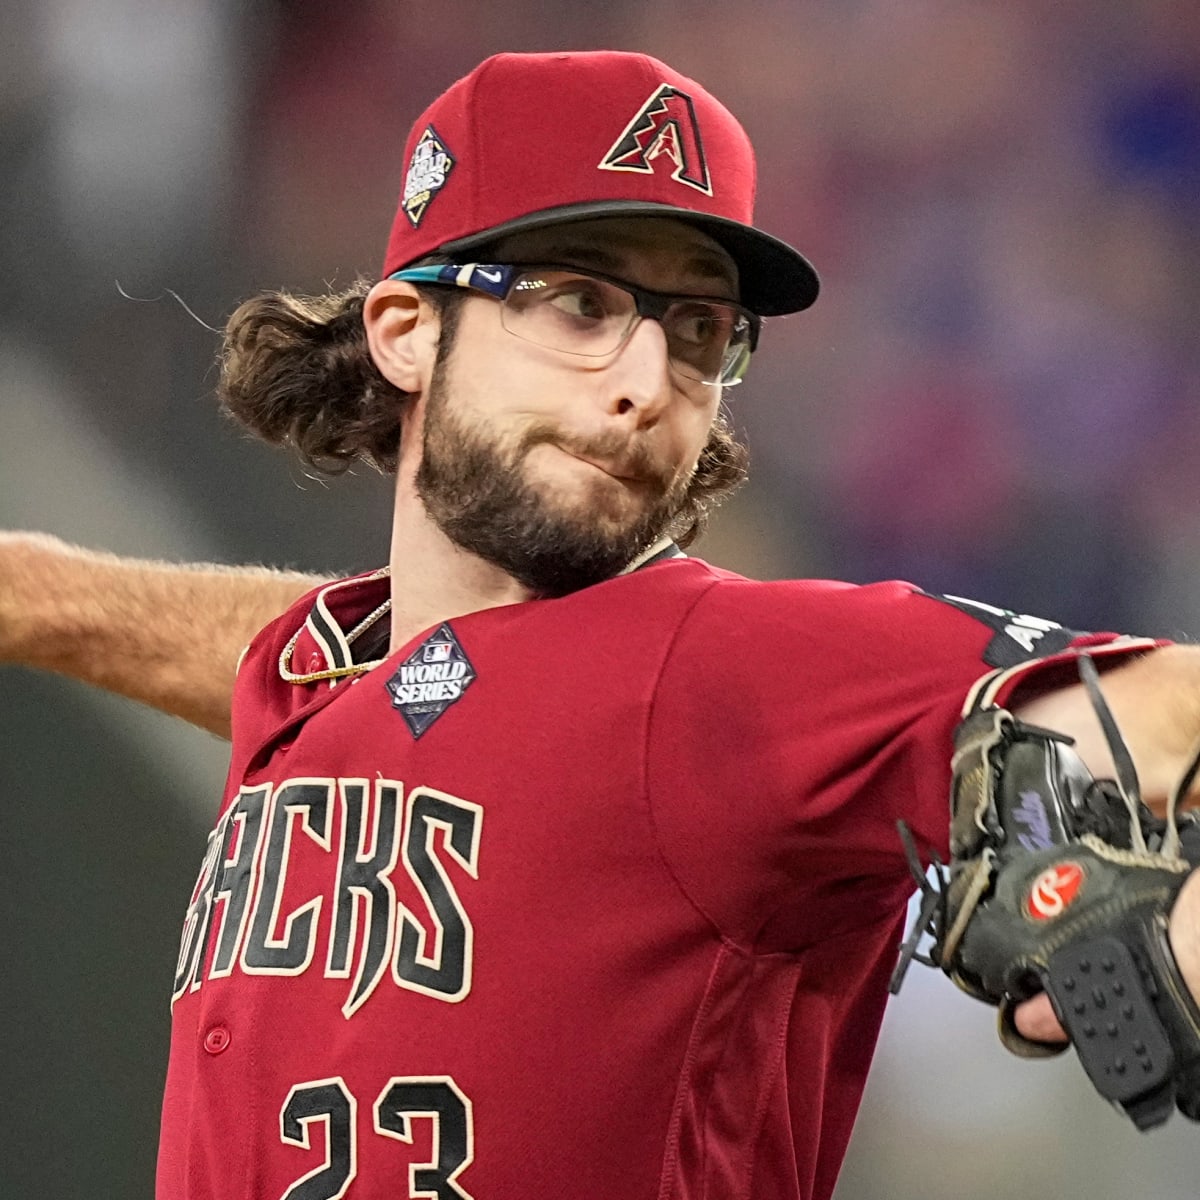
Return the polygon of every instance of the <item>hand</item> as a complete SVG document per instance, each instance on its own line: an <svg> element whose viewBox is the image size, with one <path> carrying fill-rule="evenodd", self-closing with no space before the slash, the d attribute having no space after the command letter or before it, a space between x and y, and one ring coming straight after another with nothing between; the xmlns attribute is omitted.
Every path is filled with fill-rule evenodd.
<svg viewBox="0 0 1200 1200"><path fill-rule="evenodd" d="M1170 920L1169 936L1179 969L1195 1001L1200 1005L1200 869L1193 872L1177 898ZM1055 1014L1047 996L1043 994L1021 1004L1015 1011L1014 1018L1018 1032L1030 1040L1052 1043L1067 1042L1067 1037Z"/></svg>
<svg viewBox="0 0 1200 1200"><path fill-rule="evenodd" d="M1017 1006L1013 1018L1018 1032L1024 1037L1032 1041L1051 1043L1066 1043L1069 1039L1054 1013L1053 1008L1048 997L1043 993Z"/></svg>

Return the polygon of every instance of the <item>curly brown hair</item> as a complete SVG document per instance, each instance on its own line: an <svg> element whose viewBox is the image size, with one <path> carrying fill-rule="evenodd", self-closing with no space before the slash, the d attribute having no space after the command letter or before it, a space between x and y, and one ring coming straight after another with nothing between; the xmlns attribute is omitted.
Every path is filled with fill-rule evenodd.
<svg viewBox="0 0 1200 1200"><path fill-rule="evenodd" d="M395 473L400 445L400 412L411 396L390 383L379 371L370 354L362 317L364 300L372 284L362 279L341 292L310 296L267 290L243 302L227 321L221 354L218 396L224 409L245 428L269 444L293 447L305 463L320 473L336 476L361 461L384 473ZM668 531L682 547L690 544L702 531L711 511L745 480L748 453L721 413L715 420L685 498ZM452 347L465 291L431 286L420 290L442 320L438 356L444 358Z"/></svg>

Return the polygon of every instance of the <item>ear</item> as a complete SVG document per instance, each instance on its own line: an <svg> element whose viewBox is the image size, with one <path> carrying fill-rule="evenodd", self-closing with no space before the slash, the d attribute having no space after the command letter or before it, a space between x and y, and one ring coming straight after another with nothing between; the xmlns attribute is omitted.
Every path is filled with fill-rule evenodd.
<svg viewBox="0 0 1200 1200"><path fill-rule="evenodd" d="M403 281L383 280L373 286L364 301L363 322L372 359L385 378L403 392L422 395L428 385L436 359L440 322L437 314L412 284Z"/></svg>

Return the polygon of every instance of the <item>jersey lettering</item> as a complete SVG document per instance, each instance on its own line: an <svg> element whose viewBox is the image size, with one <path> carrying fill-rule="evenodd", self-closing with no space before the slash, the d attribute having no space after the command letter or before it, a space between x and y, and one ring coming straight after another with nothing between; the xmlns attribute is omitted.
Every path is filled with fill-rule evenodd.
<svg viewBox="0 0 1200 1200"><path fill-rule="evenodd" d="M211 902L216 861L223 843L224 831L223 821L209 834L205 853L186 913L172 994L172 1005L187 989L195 990L200 986L206 935L209 931L208 914Z"/></svg>
<svg viewBox="0 0 1200 1200"><path fill-rule="evenodd" d="M319 915L323 898L319 894L287 915L282 934L278 932L279 918L296 824L295 815L300 814L303 832L323 850L330 850L329 827L332 780L301 780L281 785L273 799L261 885L250 922L250 931L242 952L242 967L248 973L297 975L309 967L314 949L316 919Z"/></svg>
<svg viewBox="0 0 1200 1200"><path fill-rule="evenodd" d="M303 778L245 788L234 800L210 836L184 920L171 1004L206 981L229 976L236 968L250 975L296 975L311 969L322 930L322 913L328 914L324 977L351 980L341 1010L348 1019L366 1002L389 971L396 986L448 1002L460 1002L471 990L474 928L458 891L460 874L476 880L483 811L479 805L425 786L405 794L404 784L391 780Z"/></svg>
<svg viewBox="0 0 1200 1200"><path fill-rule="evenodd" d="M343 1006L344 1016L351 1016L375 988L387 965L394 933L397 903L390 875L396 864L399 848L400 785L381 780L375 783L373 813L367 811L368 782L364 780L342 780L340 784L343 818L342 835L326 971L328 977L349 977L352 947L358 945L358 962L351 990Z"/></svg>
<svg viewBox="0 0 1200 1200"><path fill-rule="evenodd" d="M453 1001L461 1000L469 992L473 928L433 846L438 833L445 849L472 878L477 877L477 861L482 812L478 806L423 787L410 793L404 861L426 900L435 931L432 940L409 912L403 910L395 964L396 982L415 990ZM427 948L428 940L435 942L431 951Z"/></svg>
<svg viewBox="0 0 1200 1200"><path fill-rule="evenodd" d="M213 881L213 900L209 912L210 924L219 901L223 901L218 943L208 978L224 976L231 972L244 931L264 824L263 819L270 790L268 786L241 793L228 813L216 875ZM230 861L231 844L236 836L237 847ZM211 934L206 933L205 944L209 942Z"/></svg>

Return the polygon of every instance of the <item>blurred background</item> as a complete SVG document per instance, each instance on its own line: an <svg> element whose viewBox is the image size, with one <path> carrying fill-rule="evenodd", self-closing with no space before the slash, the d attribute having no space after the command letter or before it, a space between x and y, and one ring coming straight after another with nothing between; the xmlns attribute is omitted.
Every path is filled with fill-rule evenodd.
<svg viewBox="0 0 1200 1200"><path fill-rule="evenodd" d="M0 526L39 528L117 552L357 571L385 560L389 485L366 474L322 484L220 419L211 398L216 325L248 291L281 285L318 290L376 272L398 191L407 126L437 92L496 50L645 49L704 81L744 122L760 151L760 224L806 251L823 275L823 297L810 314L771 322L749 380L731 399L753 451L753 481L720 516L699 553L755 576L892 577L1089 627L1192 638L1200 629L1200 6L1193 0L1009 0L1005 3L863 0L606 0L605 4L275 0L0 0ZM177 932L224 777L224 743L65 681L7 669L0 677L4 977L1 1046L7 1094L0 1196L150 1197ZM1015 1200L1041 1194L1195 1200L1198 1133L1181 1122L1145 1138L1096 1099L1073 1060L1027 1065L1008 1058L994 1040L990 1015L931 972L916 972L891 1009L837 1200Z"/></svg>

